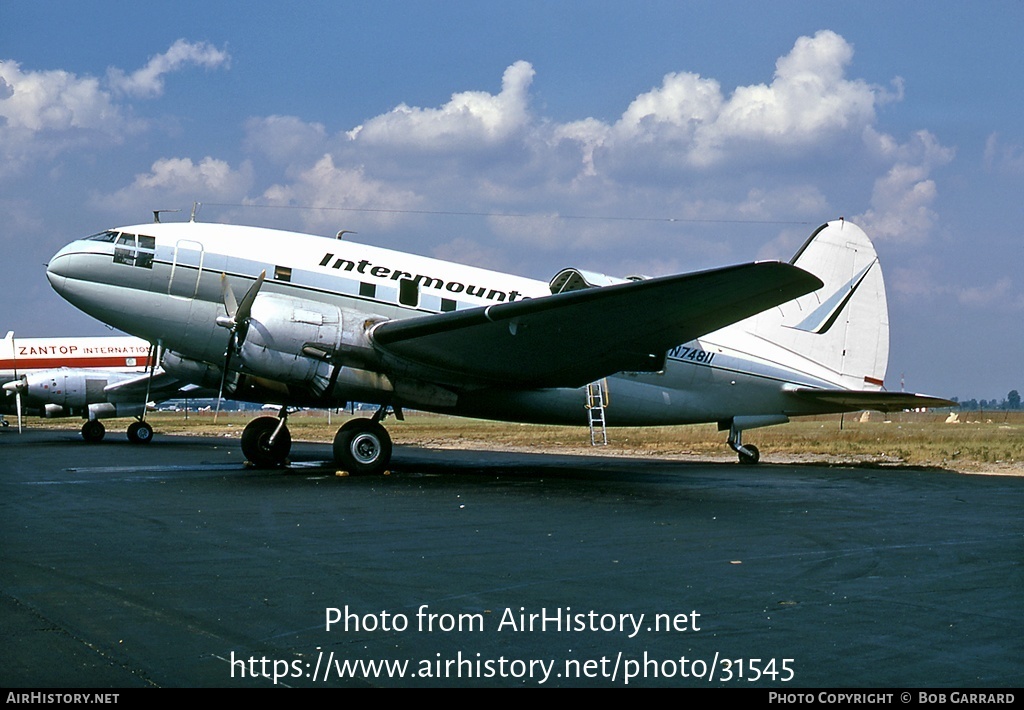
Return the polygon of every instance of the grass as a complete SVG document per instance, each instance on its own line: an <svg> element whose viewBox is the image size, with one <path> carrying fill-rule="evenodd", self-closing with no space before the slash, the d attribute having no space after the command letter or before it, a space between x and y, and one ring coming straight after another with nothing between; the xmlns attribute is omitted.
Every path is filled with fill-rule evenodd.
<svg viewBox="0 0 1024 710"><path fill-rule="evenodd" d="M955 470L998 472L1024 474L1024 412L959 412L959 423L946 423L947 413L902 412L886 416L874 412L864 419L858 414L797 418L788 424L746 431L743 442L757 444L765 463L800 461L836 463L868 463L942 467ZM731 460L736 457L725 444L726 432L718 432L716 425L698 425L608 429L609 446L591 448L588 428L513 424L409 412L404 423L389 419L386 425L395 443L436 448L477 448L597 454ZM212 412L169 413L151 413L147 418L159 434L186 434L240 437L243 427L255 414L221 413L215 424ZM329 443L348 415L328 415L320 410L293 413L288 419L293 440ZM80 420L29 420L29 425L78 429ZM126 428L129 420L106 422L109 436Z"/></svg>

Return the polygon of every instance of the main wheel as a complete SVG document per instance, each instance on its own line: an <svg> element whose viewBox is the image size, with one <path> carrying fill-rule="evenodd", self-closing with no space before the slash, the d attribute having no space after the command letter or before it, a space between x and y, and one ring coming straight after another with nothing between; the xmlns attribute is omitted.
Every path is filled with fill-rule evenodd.
<svg viewBox="0 0 1024 710"><path fill-rule="evenodd" d="M757 447L753 445L745 445L744 448L750 452L748 455L742 452L739 453L739 463L746 465L750 465L757 464L759 460L759 451Z"/></svg>
<svg viewBox="0 0 1024 710"><path fill-rule="evenodd" d="M88 420L82 425L81 434L84 440L89 443L98 443L104 438L105 432L105 426L98 420Z"/></svg>
<svg viewBox="0 0 1024 710"><path fill-rule="evenodd" d="M281 421L275 417L258 417L250 422L244 429L241 439L241 447L246 459L259 468L273 468L283 465L290 451L291 442L290 433L286 426L282 427L272 445L269 439Z"/></svg>
<svg viewBox="0 0 1024 710"><path fill-rule="evenodd" d="M153 428L147 422L141 421L135 421L127 428L127 437L131 443L142 444L148 443L152 440L153 434Z"/></svg>
<svg viewBox="0 0 1024 710"><path fill-rule="evenodd" d="M369 419L352 419L339 429L334 439L333 448L335 461L340 468L356 475L365 474L371 475L383 473L388 467L392 453L392 442L385 428L380 424Z"/></svg>

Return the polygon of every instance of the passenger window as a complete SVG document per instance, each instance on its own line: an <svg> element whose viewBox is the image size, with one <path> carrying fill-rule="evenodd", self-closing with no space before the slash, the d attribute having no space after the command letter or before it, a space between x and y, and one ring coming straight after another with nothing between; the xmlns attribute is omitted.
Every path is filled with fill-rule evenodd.
<svg viewBox="0 0 1024 710"><path fill-rule="evenodd" d="M400 279L399 300L400 304L411 307L417 307L419 304L419 292L418 283L411 279Z"/></svg>
<svg viewBox="0 0 1024 710"><path fill-rule="evenodd" d="M457 304L455 300L445 298L441 298L441 312L448 312L455 311L457 307Z"/></svg>

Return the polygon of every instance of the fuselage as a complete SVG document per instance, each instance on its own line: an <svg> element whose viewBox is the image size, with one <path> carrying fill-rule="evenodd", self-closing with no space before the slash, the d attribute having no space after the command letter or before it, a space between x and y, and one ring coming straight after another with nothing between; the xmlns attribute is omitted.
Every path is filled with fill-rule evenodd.
<svg viewBox="0 0 1024 710"><path fill-rule="evenodd" d="M229 332L216 321L229 315L227 292L239 301L261 273L266 274L257 298L287 304L289 323L327 333L323 339L339 338L352 321L400 319L548 296L552 291L546 282L336 239L251 227L188 222L143 224L113 229L68 244L51 259L47 273L53 288L73 305L108 324L213 369L224 365ZM735 416L778 418L822 411L818 405L804 403L790 393L794 386L833 388L842 386L836 372L756 334L742 321L670 350L663 370L656 373L608 373L608 425L650 425L732 420ZM456 395L450 399L432 397L404 399L399 389L378 385L374 375L348 392L348 397L360 401L397 404L461 415L532 422L587 424L585 388L529 390L445 382ZM281 388L280 404L336 406L347 393L334 382L333 387ZM231 366L264 379L269 375L236 359ZM303 354L297 348L286 365L290 378ZM326 329L335 312L341 322ZM582 358L588 344L579 343Z"/></svg>
<svg viewBox="0 0 1024 710"><path fill-rule="evenodd" d="M145 371L150 353L150 346L147 341L131 336L126 336L19 338L11 336L0 341L0 382L4 382L24 373L65 367L72 368L105 369L120 371Z"/></svg>
<svg viewBox="0 0 1024 710"><path fill-rule="evenodd" d="M49 416L86 416L88 405L106 401L105 388L111 384L132 379L145 373L154 357L149 342L129 336L17 338L11 333L0 342L0 384L5 386L0 402L0 412L13 415L19 410L15 392L19 392L23 411L30 414L39 413Z"/></svg>

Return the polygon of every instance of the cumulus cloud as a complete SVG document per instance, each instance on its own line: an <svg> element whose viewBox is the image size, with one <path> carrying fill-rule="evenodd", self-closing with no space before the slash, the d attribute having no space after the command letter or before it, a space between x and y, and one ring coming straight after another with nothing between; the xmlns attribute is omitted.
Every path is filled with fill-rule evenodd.
<svg viewBox="0 0 1024 710"><path fill-rule="evenodd" d="M531 243L540 252L574 248L611 251L622 246L622 223L559 219L557 213L676 218L682 222L815 221L840 215L831 201L848 202L844 192L873 190L870 204L859 218L873 235L906 241L925 240L935 222L936 168L952 160L953 152L925 130L902 142L877 128L877 107L902 98L902 81L896 78L889 90L848 74L855 48L837 33L825 30L800 38L776 61L770 82L725 89L718 80L687 71L668 72L657 86L636 95L613 122L587 117L558 123L531 112L532 65L521 60L505 68L499 92L460 91L438 107L415 107L404 104L330 136L325 126L287 115L251 119L247 124L246 148L284 167L284 177L258 197L260 202L323 207L349 204L362 209L382 208L393 226L399 210L426 204L433 210L529 213L537 218L491 219L485 228L497 242ZM691 253L720 255L721 228L688 231L686 246ZM785 232L765 248L788 257L797 238ZM651 242L670 240L669 232L648 224L641 231Z"/></svg>
<svg viewBox="0 0 1024 710"><path fill-rule="evenodd" d="M93 77L80 78L71 73L59 70L45 71L23 71L19 63L11 61L0 62L0 80L3 89L0 93L0 111L5 129L38 132L43 130L62 131L73 129L104 129L112 123L119 127L123 121L120 109L111 100L110 94L101 88L99 80Z"/></svg>
<svg viewBox="0 0 1024 710"><path fill-rule="evenodd" d="M987 170L1006 174L1017 175L1024 174L1024 148L1018 144L1006 144L998 133L991 133L986 140L984 155L984 163Z"/></svg>
<svg viewBox="0 0 1024 710"><path fill-rule="evenodd" d="M10 60L0 62L0 177L15 175L33 161L50 159L68 150L114 145L145 129L146 123L133 117L129 107L120 100L125 96L152 98L162 94L165 74L195 64L210 67L227 66L229 55L204 43L192 44L180 39L165 53L152 58L145 67L129 75L119 69L109 69L106 79L90 76L81 76L62 70L25 70L18 62Z"/></svg>
<svg viewBox="0 0 1024 710"><path fill-rule="evenodd" d="M120 211L142 211L166 204L180 204L191 200L210 201L240 201L253 184L253 172L251 164L245 162L237 169L232 169L227 162L207 156L198 162L185 158L162 158L153 163L149 172L137 175L130 185L107 197L96 199L99 206Z"/></svg>
<svg viewBox="0 0 1024 710"><path fill-rule="evenodd" d="M470 91L454 94L449 102L438 108L418 108L401 104L390 112L374 118L349 132L351 139L370 143L426 149L450 149L463 147L467 144L492 144L506 140L526 127L529 120L528 91L535 73L529 62L518 61L506 69L503 76L501 93L494 95L480 91Z"/></svg>
<svg viewBox="0 0 1024 710"><path fill-rule="evenodd" d="M937 185L930 175L934 169L951 161L955 151L941 145L934 135L926 131L918 131L906 145L899 145L888 136L878 141L897 162L882 176L875 180L868 210L854 218L874 238L891 239L908 244L920 244L927 239L937 219L933 206L937 196Z"/></svg>
<svg viewBox="0 0 1024 710"><path fill-rule="evenodd" d="M500 91L461 90L436 107L400 105L351 129L330 129L297 116L275 115L246 120L243 147L269 175L241 201L255 204L320 208L301 215L311 229L337 225L338 209L361 210L360 220L392 227L417 210L533 214L537 220L492 218L482 230L499 242L532 243L538 252L574 248L611 251L623 245L622 221L560 220L559 213L645 218L645 229L628 232L671 244L671 231L653 226L650 216L693 222L820 220L838 216L830 201L849 202L843 191L873 192L868 208L858 218L873 235L907 241L924 240L935 223L936 169L951 160L954 153L925 130L902 142L876 127L878 106L902 98L902 83L894 79L894 92L848 75L854 47L837 33L825 30L800 38L776 61L770 82L725 89L718 80L687 71L665 73L660 84L635 96L613 122L587 117L560 123L532 113L530 91L535 74L532 64L519 60L504 69ZM191 65L223 67L229 58L208 45L178 43L134 74L108 73L121 95L154 95L167 72ZM161 163L125 190L170 189L168 181L199 191L207 159L196 166L186 159ZM690 253L709 254L720 247L722 227L688 230L686 246ZM255 179L252 165L232 169L221 160L227 189L204 185L214 200ZM767 248L788 254L795 238L786 232ZM992 140L991 156L1005 155Z"/></svg>
<svg viewBox="0 0 1024 710"><path fill-rule="evenodd" d="M115 92L136 97L151 97L160 96L164 89L164 75L188 66L200 66L210 69L230 66L230 56L226 51L220 50L205 42L192 43L180 38L166 52L153 56L145 66L129 74L118 68L108 69L108 83Z"/></svg>
<svg viewBox="0 0 1024 710"><path fill-rule="evenodd" d="M120 143L125 135L139 129L140 123L128 118L95 77L80 77L65 71L26 71L15 61L2 61L0 65L0 177L15 175L34 161L48 160L66 150L98 143Z"/></svg>
<svg viewBox="0 0 1024 710"><path fill-rule="evenodd" d="M347 210L359 211L362 218L380 225L389 225L401 218L402 213L421 205L421 200L414 192L395 188L384 182L367 177L363 168L336 167L332 155L324 155L316 164L304 171L290 185L278 184L267 189L256 203L277 206L298 206L323 209L303 210L303 218L307 228L318 229L339 223L337 212Z"/></svg>
<svg viewBox="0 0 1024 710"><path fill-rule="evenodd" d="M847 75L854 47L835 32L824 30L796 40L790 51L777 60L771 83L740 86L728 94L717 80L686 71L666 73L660 85L637 95L613 123L591 117L559 123L531 114L530 88L536 72L530 63L518 60L504 70L500 92L462 91L438 107L414 107L404 104L331 137L322 124L308 123L293 115L249 119L245 147L285 167L289 181L279 182L272 190L315 195L312 182L318 174L327 181L326 195L337 187L337 173L322 170L322 155L330 155L334 165L359 165L363 180L375 179L439 203L458 193L462 210L473 204L514 207L528 203L543 211L557 211L556 198L578 205L628 208L623 190L634 191L629 201L646 208L676 190L686 198L673 217L772 219L784 214L819 215L829 206L819 186L822 156L840 166L843 155L866 150L881 172L890 172L877 188L877 202L870 216L888 232L897 229L897 210L921 232L927 211L913 215L913 205L926 207L934 197L934 184L926 182L942 146L918 139L902 144L874 128L877 106L902 96L898 79L895 93ZM736 179L737 164L762 171L745 185ZM884 204L886 187L900 186L905 202ZM472 173L471 182L459 177Z"/></svg>
<svg viewBox="0 0 1024 710"><path fill-rule="evenodd" d="M891 278L887 278L887 286L892 292L918 301L937 302L959 305L971 311L977 311L1011 313L1024 311L1024 295L1017 284L1009 277L1004 277L979 285L974 285L956 282L965 274L959 273L952 279L937 281L933 273L936 264L916 264L890 269Z"/></svg>
<svg viewBox="0 0 1024 710"><path fill-rule="evenodd" d="M798 156L807 151L819 151L845 137L856 137L875 120L877 105L900 97L862 80L847 78L845 72L853 56L853 46L835 32L823 30L810 37L799 37L791 51L777 61L772 83L738 87L727 97L718 81L687 72L666 74L660 86L637 96L615 124L608 127L593 119L564 125L555 132L555 139L577 141L581 146L584 173L595 174L601 169L594 156L599 152L609 166L622 166L636 161L637 157L679 170L706 169L731 161L748 161L760 154Z"/></svg>
<svg viewBox="0 0 1024 710"><path fill-rule="evenodd" d="M673 73L665 76L661 87L640 95L632 102L615 126L619 134L648 140L656 136L659 128L668 127L673 135L691 138L699 127L715 120L721 110L723 98L719 83L691 73Z"/></svg>
<svg viewBox="0 0 1024 710"><path fill-rule="evenodd" d="M875 106L882 91L862 81L846 79L845 69L852 59L854 48L844 39L832 31L820 31L812 37L799 37L790 53L777 61L773 82L769 85L739 87L723 106L715 121L701 126L696 154L706 160L716 151L723 150L730 140L757 141L783 147L816 145L831 136L852 130L856 133L875 118Z"/></svg>
<svg viewBox="0 0 1024 710"><path fill-rule="evenodd" d="M265 155L276 163L288 166L303 159L322 155L327 133L323 124L305 122L294 116L273 115L261 118L250 118L245 124L246 135L244 145L248 150Z"/></svg>

